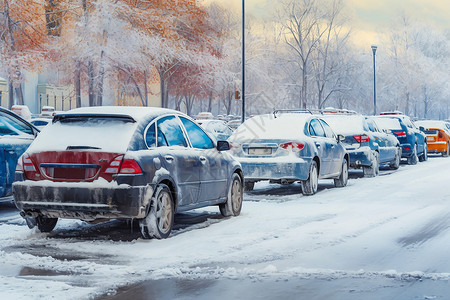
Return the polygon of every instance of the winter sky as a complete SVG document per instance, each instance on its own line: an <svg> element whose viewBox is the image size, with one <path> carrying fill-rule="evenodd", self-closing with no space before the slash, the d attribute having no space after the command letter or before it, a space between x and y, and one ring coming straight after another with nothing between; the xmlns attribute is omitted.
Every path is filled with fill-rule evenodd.
<svg viewBox="0 0 450 300"><path fill-rule="evenodd" d="M413 21L418 21L443 28L450 28L450 1L448 0L377 0L343 0L352 29L354 42L360 46L368 45L369 48L372 43L381 43L383 39L383 33L388 32L390 27L395 25L395 21L401 15L407 15ZM246 12L255 16L270 17L274 15L276 3L278 4L282 1L264 0L245 0ZM203 0L207 3L212 2L216 2L226 6L233 6L239 11L242 5L242 0Z"/></svg>

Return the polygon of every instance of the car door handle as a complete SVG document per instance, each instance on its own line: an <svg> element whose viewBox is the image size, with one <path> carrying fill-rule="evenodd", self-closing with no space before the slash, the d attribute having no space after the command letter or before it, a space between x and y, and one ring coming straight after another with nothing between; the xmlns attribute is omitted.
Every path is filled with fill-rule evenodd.
<svg viewBox="0 0 450 300"><path fill-rule="evenodd" d="M174 158L174 157L170 155L166 155L165 157L166 161L171 162L173 162Z"/></svg>
<svg viewBox="0 0 450 300"><path fill-rule="evenodd" d="M319 147L321 146L320 143L315 143L317 147L321 148Z"/></svg>
<svg viewBox="0 0 450 300"><path fill-rule="evenodd" d="M202 156L200 156L200 160L202 163L206 162L206 157Z"/></svg>

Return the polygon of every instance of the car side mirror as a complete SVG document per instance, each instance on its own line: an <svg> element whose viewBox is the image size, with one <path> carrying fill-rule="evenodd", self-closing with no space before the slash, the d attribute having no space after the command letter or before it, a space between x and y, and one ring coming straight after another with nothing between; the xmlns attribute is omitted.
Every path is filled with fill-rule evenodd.
<svg viewBox="0 0 450 300"><path fill-rule="evenodd" d="M344 141L345 140L345 136L344 136L340 134L338 134L337 137L337 142L339 143Z"/></svg>
<svg viewBox="0 0 450 300"><path fill-rule="evenodd" d="M423 126L419 126L419 130L423 132L425 132L425 128Z"/></svg>
<svg viewBox="0 0 450 300"><path fill-rule="evenodd" d="M230 146L229 142L225 141L218 141L217 144L217 150L220 151L225 151L230 150Z"/></svg>

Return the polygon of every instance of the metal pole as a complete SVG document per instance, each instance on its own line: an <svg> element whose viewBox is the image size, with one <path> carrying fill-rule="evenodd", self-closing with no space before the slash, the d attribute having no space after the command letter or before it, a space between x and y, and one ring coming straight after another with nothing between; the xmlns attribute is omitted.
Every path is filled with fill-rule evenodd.
<svg viewBox="0 0 450 300"><path fill-rule="evenodd" d="M242 121L243 124L245 120L245 0L242 0Z"/></svg>
<svg viewBox="0 0 450 300"><path fill-rule="evenodd" d="M376 45L372 45L371 47L373 52L373 73L374 91L374 114L375 116L377 112L376 99L376 71L375 66L376 68L376 63L375 59L377 47Z"/></svg>

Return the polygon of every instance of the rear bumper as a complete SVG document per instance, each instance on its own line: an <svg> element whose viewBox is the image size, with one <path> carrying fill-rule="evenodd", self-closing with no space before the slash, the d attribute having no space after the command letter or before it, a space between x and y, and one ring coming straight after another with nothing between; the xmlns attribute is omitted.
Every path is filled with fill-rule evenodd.
<svg viewBox="0 0 450 300"><path fill-rule="evenodd" d="M372 163L371 159L373 154L372 153L373 151L369 148L364 148L366 149L351 150L347 150L349 155L350 165L350 167L355 168L359 168L363 166L371 167Z"/></svg>
<svg viewBox="0 0 450 300"><path fill-rule="evenodd" d="M146 213L154 187L150 186L133 186L105 181L99 184L98 182L86 183L58 183L47 181L28 181L19 182L13 183L14 202L18 209L28 215L33 215L37 214L50 217L65 218L72 218L86 220L124 218L144 218Z"/></svg>
<svg viewBox="0 0 450 300"><path fill-rule="evenodd" d="M413 153L413 147L409 143L407 144L401 144L402 148L402 158L406 158L410 157Z"/></svg>
<svg viewBox="0 0 450 300"><path fill-rule="evenodd" d="M447 150L447 143L444 141L440 141L442 142L428 142L427 145L427 152L432 153L445 153Z"/></svg>
<svg viewBox="0 0 450 300"><path fill-rule="evenodd" d="M281 160L277 162L275 158L266 161L262 158L253 159L245 159L239 160L242 166L243 173L245 174L245 181L274 180L280 180L284 179L289 180L307 180L309 175L309 170L312 158L299 158L284 162Z"/></svg>

